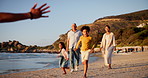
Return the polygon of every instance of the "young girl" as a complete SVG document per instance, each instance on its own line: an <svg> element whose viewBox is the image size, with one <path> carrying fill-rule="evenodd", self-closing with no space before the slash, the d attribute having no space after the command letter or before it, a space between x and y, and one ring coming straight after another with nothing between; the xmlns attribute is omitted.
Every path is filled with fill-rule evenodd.
<svg viewBox="0 0 148 78"><path fill-rule="evenodd" d="M66 49L66 48L63 42L60 42L59 45L60 50L60 54L57 56L61 58L59 61L59 65L61 69L62 67L63 73L64 74L66 74L66 70L64 69L69 69L68 64L69 57L68 59L68 54L65 49Z"/></svg>
<svg viewBox="0 0 148 78"><path fill-rule="evenodd" d="M84 74L83 78L86 78L86 75L88 67L89 53L92 53L94 49L91 45L92 41L92 37L89 36L89 34L90 28L87 26L83 26L81 29L83 36L81 36L76 46L75 51L77 50L81 43L81 56L82 62L84 66Z"/></svg>

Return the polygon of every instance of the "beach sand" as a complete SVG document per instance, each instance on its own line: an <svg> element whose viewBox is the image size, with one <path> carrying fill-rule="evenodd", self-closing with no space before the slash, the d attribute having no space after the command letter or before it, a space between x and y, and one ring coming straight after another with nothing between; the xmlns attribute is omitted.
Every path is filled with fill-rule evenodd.
<svg viewBox="0 0 148 78"><path fill-rule="evenodd" d="M96 61L92 63L89 63L88 71L87 76L87 78L148 78L148 52L140 52L138 53L119 54L114 54L114 56L112 58L112 68L114 69L106 69L108 68L104 66L104 62L103 59L99 59ZM79 68L80 69L76 72L70 73L67 69L67 74L65 75L62 74L62 70L58 68L48 69L33 71L24 72L8 74L0 75L0 78L82 78L83 74L83 65L80 65Z"/></svg>

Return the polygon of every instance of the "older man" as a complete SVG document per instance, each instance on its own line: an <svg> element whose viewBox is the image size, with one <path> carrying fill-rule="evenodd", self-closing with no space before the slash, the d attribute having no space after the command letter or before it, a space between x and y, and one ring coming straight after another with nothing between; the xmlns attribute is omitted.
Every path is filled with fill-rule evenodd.
<svg viewBox="0 0 148 78"><path fill-rule="evenodd" d="M79 39L82 34L83 33L79 30L77 30L77 26L76 23L72 24L71 28L72 26L72 29L68 32L67 45L67 51L69 51L70 55L70 64L71 72L73 72L75 68L75 72L76 71L78 70L79 62L80 56L79 58L80 53L80 49L79 49L76 51L74 51L76 45ZM74 61L74 60L76 59L76 65Z"/></svg>

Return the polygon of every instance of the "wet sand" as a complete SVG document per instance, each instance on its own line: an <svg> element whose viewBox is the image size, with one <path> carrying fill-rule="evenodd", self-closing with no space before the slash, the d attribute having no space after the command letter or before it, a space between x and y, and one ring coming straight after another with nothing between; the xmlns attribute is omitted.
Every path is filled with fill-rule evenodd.
<svg viewBox="0 0 148 78"><path fill-rule="evenodd" d="M119 54L114 54L114 55L112 59L112 68L114 69L106 69L108 68L104 66L104 63L103 59L99 59L96 61L92 63L89 63L88 71L87 76L87 78L148 78L148 52L140 52L138 53ZM83 74L83 65L80 65L79 68L80 69L76 72L70 73L67 69L67 74L65 75L62 74L62 70L59 68L48 69L32 71L16 73L0 75L0 78L82 78Z"/></svg>

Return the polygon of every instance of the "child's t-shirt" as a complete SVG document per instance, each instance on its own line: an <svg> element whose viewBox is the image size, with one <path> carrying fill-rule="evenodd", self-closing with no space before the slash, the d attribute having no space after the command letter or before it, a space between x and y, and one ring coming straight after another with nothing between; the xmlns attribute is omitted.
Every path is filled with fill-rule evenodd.
<svg viewBox="0 0 148 78"><path fill-rule="evenodd" d="M66 50L63 48L61 51L61 53L59 55L64 57L65 59L68 58L68 54Z"/></svg>
<svg viewBox="0 0 148 78"><path fill-rule="evenodd" d="M91 45L92 37L88 36L88 37L81 36L76 46L76 48L78 48L81 42L81 51L85 51L91 49Z"/></svg>

